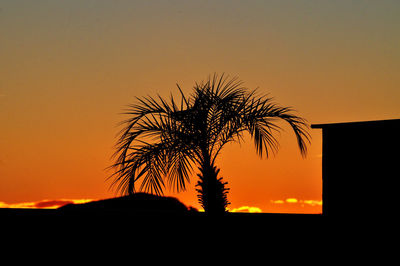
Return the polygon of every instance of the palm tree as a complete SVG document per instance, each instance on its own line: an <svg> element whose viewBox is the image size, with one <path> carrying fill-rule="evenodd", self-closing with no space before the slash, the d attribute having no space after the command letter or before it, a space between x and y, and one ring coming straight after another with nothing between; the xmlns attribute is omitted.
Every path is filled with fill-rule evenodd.
<svg viewBox="0 0 400 266"><path fill-rule="evenodd" d="M131 194L136 192L138 182L140 182L139 190L161 195L166 185L179 192L185 189L194 167L197 166L199 170L197 188L199 201L206 212L212 214L225 212L228 204L226 182L219 176L219 170L215 164L221 149L228 143L242 140L244 132L248 132L254 141L256 151L260 157L267 156L278 151L278 143L273 134L282 129L275 123L279 120L286 121L291 127L296 137L301 154L305 157L310 137L307 131L308 126L305 120L293 114L293 109L286 107L281 107L272 102L271 98L256 95L256 90L248 91L237 78L229 79L224 74L219 76L215 74L205 82L195 84L192 95L186 97L179 86L180 98L178 102L171 94L170 99L146 97L137 99L137 103L130 105L125 113L130 117L121 123L124 127L121 131L117 142L115 156L116 161L111 167L116 171L110 176L114 178L112 185L123 194Z"/></svg>

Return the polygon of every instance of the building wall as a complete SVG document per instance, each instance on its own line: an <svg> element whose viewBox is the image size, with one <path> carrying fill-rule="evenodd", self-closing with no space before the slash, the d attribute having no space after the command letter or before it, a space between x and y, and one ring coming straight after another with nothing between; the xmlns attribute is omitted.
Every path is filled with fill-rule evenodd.
<svg viewBox="0 0 400 266"><path fill-rule="evenodd" d="M399 193L398 187L396 183L400 178L400 122L392 123L360 123L335 125L323 127L323 215L350 215L367 214L373 212L382 212L389 213L396 210L395 202Z"/></svg>

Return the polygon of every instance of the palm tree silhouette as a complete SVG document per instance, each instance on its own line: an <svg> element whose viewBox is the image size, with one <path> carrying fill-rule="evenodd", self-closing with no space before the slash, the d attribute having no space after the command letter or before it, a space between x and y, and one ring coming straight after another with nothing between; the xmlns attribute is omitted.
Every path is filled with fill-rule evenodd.
<svg viewBox="0 0 400 266"><path fill-rule="evenodd" d="M119 134L114 157L116 161L111 167L115 170L111 177L115 178L110 186L114 186L123 194L132 194L136 192L138 182L141 181L139 191L145 191L161 195L166 185L179 192L185 189L193 170L193 166L197 166L199 170L197 188L199 202L208 214L224 213L229 203L227 199L228 188L222 178L218 176L220 170L214 165L221 150L227 143L242 140L244 132L248 132L254 141L256 151L260 157L267 156L278 151L278 143L273 133L280 131L280 127L275 122L281 120L286 121L294 131L301 154L305 157L307 150L307 145L310 141L310 136L307 131L308 126L305 120L293 114L293 109L286 107L281 107L272 102L272 98L256 95L256 90L248 91L237 78L229 79L223 74L219 76L215 74L204 82L195 84L192 95L186 97L179 86L180 100L176 101L172 94L168 101L159 96L155 98L149 97L137 98L138 103L130 105L125 114L131 116L120 124L125 126Z"/></svg>

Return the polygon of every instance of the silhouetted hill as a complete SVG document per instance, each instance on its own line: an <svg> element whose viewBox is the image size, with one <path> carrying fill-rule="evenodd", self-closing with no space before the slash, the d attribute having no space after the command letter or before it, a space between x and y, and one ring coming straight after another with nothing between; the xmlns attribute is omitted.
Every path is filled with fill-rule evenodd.
<svg viewBox="0 0 400 266"><path fill-rule="evenodd" d="M68 204L59 208L58 210L64 213L70 213L74 212L81 213L89 212L90 213L97 212L107 214L105 213L144 214L181 214L188 213L189 209L184 204L174 197L165 197L144 193L136 193L132 195L95 201L81 204Z"/></svg>
<svg viewBox="0 0 400 266"><path fill-rule="evenodd" d="M322 215L294 214L250 213L229 213L216 217L210 216L203 212L198 212L190 209L177 199L172 197L163 197L142 193L138 193L133 195L101 200L80 204L69 204L57 209L0 209L0 221L27 230L37 230L38 226L45 229L52 228L61 232L67 228L71 230L84 231L88 230L94 232L95 228L102 228L102 230L114 230L125 233L131 230L139 233L143 232L156 236L169 232L186 237L190 236L195 237L193 228L202 228L200 235L210 228L216 232L224 228L236 228L240 234L250 231L271 230L278 234L290 234L299 230L309 233L318 232L324 223L321 223ZM215 227L217 223L223 227Z"/></svg>

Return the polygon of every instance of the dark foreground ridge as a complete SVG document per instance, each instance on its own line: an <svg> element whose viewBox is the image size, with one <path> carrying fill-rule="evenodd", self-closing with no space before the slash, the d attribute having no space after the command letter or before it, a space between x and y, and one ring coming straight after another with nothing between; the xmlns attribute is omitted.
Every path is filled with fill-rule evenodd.
<svg viewBox="0 0 400 266"><path fill-rule="evenodd" d="M80 204L68 204L59 208L58 211L65 215L70 214L98 214L103 213L107 215L117 214L122 215L149 215L157 213L161 215L173 215L186 214L189 212L194 212L194 209L190 209L177 199L173 197L166 197L143 193L136 193L132 195L114 198L101 200Z"/></svg>
<svg viewBox="0 0 400 266"><path fill-rule="evenodd" d="M151 224L164 225L172 225L179 228L184 224L189 225L201 225L205 222L219 222L233 222L242 226L247 223L251 229L257 224L264 226L270 223L282 225L289 225L295 222L300 222L311 225L319 224L318 220L322 219L323 215L307 214L283 214L261 213L227 213L217 216L210 216L206 213L200 212L193 208L189 208L177 199L173 197L165 197L142 193L137 193L133 195L102 200L79 204L69 204L56 209L0 209L0 218L4 220L16 218L21 221L26 221L45 220L49 222L57 221L62 222L66 221L70 224L84 223L89 224L107 223L142 226L142 228L149 228Z"/></svg>
<svg viewBox="0 0 400 266"><path fill-rule="evenodd" d="M153 216L166 217L170 216L203 217L207 217L207 213L195 211L177 212L153 211L133 211L131 212L126 210L116 209L103 210L99 209L86 210L82 209L71 209L67 211L56 209L39 209L17 208L0 208L0 218L13 217L59 217L80 216L85 217L96 216L113 217L111 216L120 217L142 217ZM247 218L289 218L301 218L322 219L323 215L321 214L276 213L264 213L228 212L224 214L216 217L225 218L223 217L230 218L240 217Z"/></svg>

